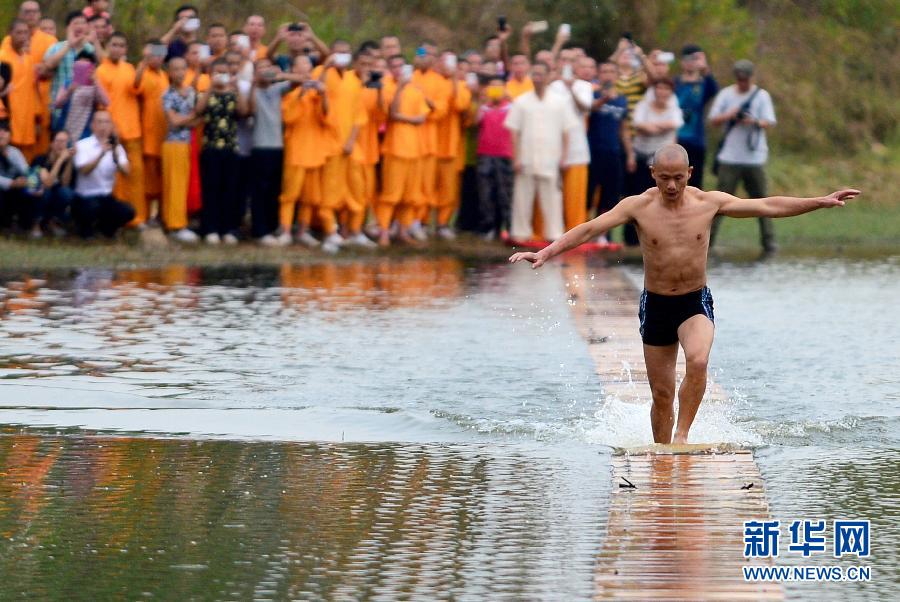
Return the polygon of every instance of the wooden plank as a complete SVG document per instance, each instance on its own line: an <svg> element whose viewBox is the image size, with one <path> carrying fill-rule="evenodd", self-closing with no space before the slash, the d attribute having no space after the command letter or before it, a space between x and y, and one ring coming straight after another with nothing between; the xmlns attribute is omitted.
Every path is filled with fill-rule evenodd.
<svg viewBox="0 0 900 602"><path fill-rule="evenodd" d="M770 518L764 483L751 451L729 443L670 445L651 444L615 450L611 460L612 484L607 533L595 567L596 599L639 600L784 600L783 588L779 583L743 581L742 566L771 564L770 560L744 559L743 521ZM649 392L637 317L639 292L618 268L590 264L585 257L567 257L564 271L577 326L587 342L605 393L630 402L647 401ZM726 400L725 391L710 381L705 399ZM684 374L684 355L679 353L677 369L680 379Z"/></svg>

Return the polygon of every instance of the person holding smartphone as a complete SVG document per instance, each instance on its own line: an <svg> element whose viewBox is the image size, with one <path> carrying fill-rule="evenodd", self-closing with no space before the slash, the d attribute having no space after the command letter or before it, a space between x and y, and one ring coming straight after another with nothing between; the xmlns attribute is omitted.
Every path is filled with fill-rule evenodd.
<svg viewBox="0 0 900 602"><path fill-rule="evenodd" d="M141 103L141 117L144 173L145 177L145 195L148 205L161 200L162 192L162 171L161 166L162 146L167 134L168 126L163 106L163 96L169 88L169 79L163 68L163 63L167 53L167 46L157 39L152 39L147 42L143 50L143 57L136 71L135 83Z"/></svg>
<svg viewBox="0 0 900 602"><path fill-rule="evenodd" d="M128 155L129 169L126 173L120 173L116 180L115 196L131 204L135 211L135 219L132 226L143 228L149 216L149 209L145 193L143 155L142 126L139 97L140 90L136 85L136 69L126 59L128 41L124 34L116 33L111 36L107 49L107 56L96 70L96 80L110 98L108 109L121 143Z"/></svg>
<svg viewBox="0 0 900 602"><path fill-rule="evenodd" d="M683 47L681 54L681 73L675 78L676 86L676 95L684 116L685 123L678 131L677 142L687 150L691 164L694 168L689 184L702 189L705 164L706 140L704 109L719 92L719 84L709 70L705 53L699 46L690 44Z"/></svg>
<svg viewBox="0 0 900 602"><path fill-rule="evenodd" d="M198 12L195 7L188 5L184 5L176 9L174 23L170 28L161 38L162 43L166 44L168 48L167 58L178 56L184 56L190 43L198 40L198 32L201 25Z"/></svg>
<svg viewBox="0 0 900 602"><path fill-rule="evenodd" d="M117 177L129 175L130 169L129 159L125 149L118 141L114 133L114 123L108 111L97 111L92 121L92 136L76 142L74 163L77 173L72 213L77 232L82 238L91 239L98 232L107 237L112 237L135 217L135 208L115 197L114 188Z"/></svg>
<svg viewBox="0 0 900 602"><path fill-rule="evenodd" d="M203 121L203 146L200 157L203 203L201 215L201 224L207 244L217 245L223 242L236 245L238 241L232 232L235 212L237 177L238 119L248 113L247 97L238 93L237 82L232 76L226 60L218 59L211 67L212 86L209 91L200 95L195 114Z"/></svg>

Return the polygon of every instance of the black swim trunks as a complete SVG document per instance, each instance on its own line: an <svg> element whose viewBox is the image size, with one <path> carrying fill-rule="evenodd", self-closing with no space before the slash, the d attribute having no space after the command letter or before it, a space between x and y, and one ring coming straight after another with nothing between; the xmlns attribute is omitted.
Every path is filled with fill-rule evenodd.
<svg viewBox="0 0 900 602"><path fill-rule="evenodd" d="M666 346L678 342L677 330L680 325L692 316L700 314L704 315L714 323L713 300L709 288L704 286L702 289L681 295L672 296L662 295L644 290L641 295L639 308L640 330L643 342L648 345L657 346Z"/></svg>

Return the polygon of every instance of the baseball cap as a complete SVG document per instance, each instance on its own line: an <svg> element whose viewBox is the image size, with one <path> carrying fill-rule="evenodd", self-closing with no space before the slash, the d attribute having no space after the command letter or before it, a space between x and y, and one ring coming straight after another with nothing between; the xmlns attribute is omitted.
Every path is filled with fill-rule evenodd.
<svg viewBox="0 0 900 602"><path fill-rule="evenodd" d="M740 75L749 76L753 75L754 70L754 66L752 62L746 59L740 59L734 63L733 70L736 75Z"/></svg>

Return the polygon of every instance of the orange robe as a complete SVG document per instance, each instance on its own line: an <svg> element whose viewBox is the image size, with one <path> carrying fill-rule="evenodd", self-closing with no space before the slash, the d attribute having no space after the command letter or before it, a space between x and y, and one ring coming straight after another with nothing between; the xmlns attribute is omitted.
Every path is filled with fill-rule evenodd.
<svg viewBox="0 0 900 602"><path fill-rule="evenodd" d="M37 156L46 153L49 148L50 136L50 95L51 83L50 79L40 79L38 85L38 95L40 126L34 151ZM56 37L35 28L32 32L29 47L33 63L36 68L43 60L45 54L50 47L58 41ZM0 51L12 48L11 38L7 34L0 45Z"/></svg>
<svg viewBox="0 0 900 602"><path fill-rule="evenodd" d="M0 61L8 63L12 71L10 84L11 90L7 97L10 115L11 137L11 143L21 151L29 162L34 158L40 115L39 97L34 63L31 54L24 50L21 54L16 52L11 46L0 50Z"/></svg>

